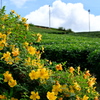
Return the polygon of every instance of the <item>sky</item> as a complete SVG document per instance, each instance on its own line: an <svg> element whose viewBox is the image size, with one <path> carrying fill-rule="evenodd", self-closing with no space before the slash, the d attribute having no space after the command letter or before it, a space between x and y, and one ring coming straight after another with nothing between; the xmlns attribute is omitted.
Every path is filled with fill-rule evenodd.
<svg viewBox="0 0 100 100"><path fill-rule="evenodd" d="M6 6L6 13L10 13L11 10L14 10L22 17L28 18L27 23L30 23L36 25L51 27L56 28L62 27L66 29L70 29L75 32L95 31L100 31L100 0L0 0L1 7L2 6ZM90 13L89 11L90 9Z"/></svg>

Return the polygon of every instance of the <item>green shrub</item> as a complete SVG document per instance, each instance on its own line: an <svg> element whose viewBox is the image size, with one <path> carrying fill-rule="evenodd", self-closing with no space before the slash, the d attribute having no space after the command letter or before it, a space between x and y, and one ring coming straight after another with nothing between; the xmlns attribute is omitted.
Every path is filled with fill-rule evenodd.
<svg viewBox="0 0 100 100"><path fill-rule="evenodd" d="M20 17L13 9L9 15L4 14L5 8L3 7L0 11L1 16L0 17L0 26L2 26L0 32L0 100L30 100L30 99L34 100L38 99L43 100L63 100L61 99L68 100L78 100L80 99L85 100L98 99L99 95L99 94L96 90L95 86L96 82L96 78L90 74L89 70L81 71L80 66L75 69L73 67L69 67L69 68L63 70L63 66L65 66L66 62L62 63L53 63L49 60L41 59L41 55L44 51L44 47L40 48L33 44L32 43L36 42L40 42L41 40L42 35L40 33L34 34L35 33L30 33L29 29L29 25L26 23L26 19ZM58 55L56 50L54 54Z"/></svg>

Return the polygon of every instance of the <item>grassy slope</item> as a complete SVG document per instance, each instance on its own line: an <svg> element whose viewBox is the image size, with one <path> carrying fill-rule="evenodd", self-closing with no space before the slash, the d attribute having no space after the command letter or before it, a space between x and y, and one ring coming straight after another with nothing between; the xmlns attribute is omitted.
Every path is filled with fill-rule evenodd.
<svg viewBox="0 0 100 100"><path fill-rule="evenodd" d="M41 43L38 44L40 45L44 45L46 46L53 45L57 46L55 45L60 44L61 47L61 43L64 47L67 43L67 45L76 44L80 46L84 46L85 45L86 47L90 47L91 46L95 48L99 48L100 42L100 38L99 40L100 36L100 32L83 32L75 33L61 34L62 33L66 32L64 31L60 31L56 29L50 29L40 28L33 26L30 27L31 31L33 31L39 33L41 33L43 35ZM54 34L55 33L57 34Z"/></svg>

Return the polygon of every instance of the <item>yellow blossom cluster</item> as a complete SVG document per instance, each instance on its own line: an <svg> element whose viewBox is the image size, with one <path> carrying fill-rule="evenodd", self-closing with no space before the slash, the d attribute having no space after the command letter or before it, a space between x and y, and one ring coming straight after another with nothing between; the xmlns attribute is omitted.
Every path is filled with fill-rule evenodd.
<svg viewBox="0 0 100 100"><path fill-rule="evenodd" d="M36 42L40 42L42 39L42 35L39 33L35 34L32 34L32 36L36 36L37 37Z"/></svg>
<svg viewBox="0 0 100 100"><path fill-rule="evenodd" d="M27 51L30 53L28 54L34 55L36 52L36 48L32 46L28 46Z"/></svg>
<svg viewBox="0 0 100 100"><path fill-rule="evenodd" d="M11 64L10 65L14 63L15 62L19 61L20 59L16 56L18 56L20 52L19 53L19 48L14 48L13 47L12 52L11 54L8 50L6 53L3 53L3 57L0 58L5 60L4 61L8 62L7 63L7 64Z"/></svg>
<svg viewBox="0 0 100 100"><path fill-rule="evenodd" d="M4 34L0 32L0 50L1 50L5 47L3 46L7 46L6 40L7 38L6 34Z"/></svg>
<svg viewBox="0 0 100 100"><path fill-rule="evenodd" d="M13 87L17 85L17 84L16 80L13 79L12 74L9 73L9 71L7 71L3 74L4 76L4 82L8 82L8 85L11 87Z"/></svg>
<svg viewBox="0 0 100 100"><path fill-rule="evenodd" d="M0 95L0 100L9 100L5 95ZM17 100L19 99L17 99L13 97L12 96L10 100Z"/></svg>
<svg viewBox="0 0 100 100"><path fill-rule="evenodd" d="M96 82L96 78L92 77L88 79L88 85L89 87L93 87L93 86Z"/></svg>
<svg viewBox="0 0 100 100"><path fill-rule="evenodd" d="M46 79L47 80L50 76L50 71L45 68L40 68L42 69L38 69L37 71L32 70L29 74L30 79L32 80L40 78L40 79L45 80Z"/></svg>
<svg viewBox="0 0 100 100"><path fill-rule="evenodd" d="M76 70L72 67L69 67L68 71L70 72L67 72L72 74L69 74L69 78L73 81L69 84L68 83L64 85L60 85L58 81L56 81L56 85L53 85L52 91L47 93L48 95L47 98L49 98L49 100L53 99L51 100L56 100L56 99L60 93L61 94L64 95L60 98L58 99L61 100L59 99L63 100L64 97L71 97L72 94L76 95L76 99L74 100L90 100L90 99L89 95L91 94L95 96L94 97L94 100L99 100L98 98L99 94L100 93L96 92L95 88L97 88L92 86L96 83L96 78L92 77L89 76L91 76L89 72L89 70L85 71L85 73L83 74L79 71L81 71L79 65ZM77 81L75 80L76 74L76 72L78 76L83 75L82 79L88 82L86 83L85 83L87 87L83 88L85 87L83 87L82 88L82 83L79 82L81 81ZM84 90L89 93L91 93L87 95L81 95L81 92ZM84 74L90 77L87 78L86 77L85 79ZM49 95L50 94L54 95L53 96ZM84 86L84 82L83 81L83 85ZM59 78L61 78L60 76ZM90 92L91 91L93 92Z"/></svg>
<svg viewBox="0 0 100 100"><path fill-rule="evenodd" d="M5 95L0 95L0 100L7 99Z"/></svg>
<svg viewBox="0 0 100 100"><path fill-rule="evenodd" d="M28 42L24 42L23 44L24 46L27 50L30 55L34 56L35 55L39 60L41 56L41 54L39 50L37 52L37 49L35 47L31 46L30 46Z"/></svg>
<svg viewBox="0 0 100 100"><path fill-rule="evenodd" d="M7 62L7 64L11 64L9 65L13 64L13 60L11 56L11 54L8 50L6 53L4 53L2 58L0 59L5 59L3 60Z"/></svg>

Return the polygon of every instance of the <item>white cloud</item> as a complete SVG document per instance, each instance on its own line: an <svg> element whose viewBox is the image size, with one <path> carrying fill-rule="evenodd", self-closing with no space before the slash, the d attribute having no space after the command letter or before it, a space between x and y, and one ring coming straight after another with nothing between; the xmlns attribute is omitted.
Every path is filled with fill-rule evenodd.
<svg viewBox="0 0 100 100"><path fill-rule="evenodd" d="M13 4L20 8L21 7L28 1L30 0L10 0Z"/></svg>
<svg viewBox="0 0 100 100"><path fill-rule="evenodd" d="M50 8L50 12L51 18L50 16L51 27L55 27L56 28L61 27L65 27L63 28L69 29L69 28L73 30L74 31L89 31L89 15L88 11L85 10L82 3L74 3L76 4L69 3L67 4L63 2L60 0L55 0L57 1L53 2L52 6ZM49 6L47 5L45 5L41 7L35 11L34 11L24 17L28 18L28 23L32 23L36 25L49 26ZM99 31L100 29L100 16L96 16L92 14L90 14L90 30L93 31Z"/></svg>

